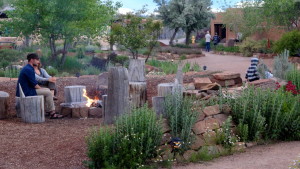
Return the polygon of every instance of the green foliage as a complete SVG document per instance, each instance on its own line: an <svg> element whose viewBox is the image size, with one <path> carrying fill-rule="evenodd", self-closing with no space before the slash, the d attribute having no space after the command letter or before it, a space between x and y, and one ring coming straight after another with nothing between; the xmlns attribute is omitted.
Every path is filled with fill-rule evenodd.
<svg viewBox="0 0 300 169"><path fill-rule="evenodd" d="M0 70L0 77L18 78L16 77L18 77L21 70L19 69L18 69L11 67L7 67L6 69Z"/></svg>
<svg viewBox="0 0 300 169"><path fill-rule="evenodd" d="M129 57L127 56L118 55L115 60L115 63L119 63L124 66L125 63L128 62L129 62Z"/></svg>
<svg viewBox="0 0 300 169"><path fill-rule="evenodd" d="M181 92L175 92L174 94L166 97L164 105L165 112L171 128L171 134L173 138L177 137L183 140L182 149L183 150L187 150L191 144L193 140L191 130L198 117L199 113L196 109L197 105L199 105L194 98L186 97L182 98L184 97L179 93Z"/></svg>
<svg viewBox="0 0 300 169"><path fill-rule="evenodd" d="M287 81L291 81L295 86L296 84L296 88L299 92L300 90L300 72L294 65L293 69L292 69L286 73L286 79Z"/></svg>
<svg viewBox="0 0 300 169"><path fill-rule="evenodd" d="M180 60L184 60L187 59L186 56L187 55L181 55L180 58Z"/></svg>
<svg viewBox="0 0 300 169"><path fill-rule="evenodd" d="M189 72L191 68L191 64L188 62L183 66L182 71L185 72Z"/></svg>
<svg viewBox="0 0 300 169"><path fill-rule="evenodd" d="M220 155L218 154L213 154L209 152L209 148L207 146L203 146L197 153L192 154L191 159L190 157L189 161L194 162L205 161L209 161L213 159L218 157Z"/></svg>
<svg viewBox="0 0 300 169"><path fill-rule="evenodd" d="M246 38L242 43L239 48L240 48L240 50L243 54L243 56L250 57L254 56L253 55L253 53L262 52L260 51L265 51L266 49L266 45L267 45L265 40L257 41L250 38Z"/></svg>
<svg viewBox="0 0 300 169"><path fill-rule="evenodd" d="M99 75L101 73L100 69L93 66L90 66L86 67L87 68L81 70L80 73L82 75Z"/></svg>
<svg viewBox="0 0 300 169"><path fill-rule="evenodd" d="M191 66L191 70L198 72L200 72L202 69L198 63L194 62L195 63Z"/></svg>
<svg viewBox="0 0 300 169"><path fill-rule="evenodd" d="M175 44L174 47L185 48L193 48L191 46L184 44Z"/></svg>
<svg viewBox="0 0 300 169"><path fill-rule="evenodd" d="M222 128L218 130L216 130L216 142L217 144L221 144L223 147L231 150L235 145L235 143L239 141L237 137L232 133L231 128L232 117L230 116L229 116L222 126Z"/></svg>
<svg viewBox="0 0 300 169"><path fill-rule="evenodd" d="M88 44L85 48L85 52L90 53L95 53L95 51L99 48L97 46L89 45Z"/></svg>
<svg viewBox="0 0 300 169"><path fill-rule="evenodd" d="M241 141L246 142L248 139L248 130L249 132L248 124L246 124L240 123L237 127L237 135L239 135L241 139Z"/></svg>
<svg viewBox="0 0 300 169"><path fill-rule="evenodd" d="M85 57L84 50L83 48L77 48L76 51L76 57L79 59L81 59Z"/></svg>
<svg viewBox="0 0 300 169"><path fill-rule="evenodd" d="M161 69L165 74L174 74L177 72L178 64L180 63L176 63L167 61L160 61L152 59L151 60L147 62L147 64ZM201 71L200 65L196 63L196 62L192 64L188 62L183 66L183 72L185 73L191 71Z"/></svg>
<svg viewBox="0 0 300 169"><path fill-rule="evenodd" d="M286 79L286 73L291 70L293 66L289 61L288 59L290 55L289 56L289 52L290 51L286 50L284 52L274 58L273 69L273 73L275 77L282 79Z"/></svg>
<svg viewBox="0 0 300 169"><path fill-rule="evenodd" d="M295 31L288 32L283 35L280 40L277 41L274 46L274 50L275 52L280 53L284 51L285 49L289 50L291 55L294 56L298 54L300 54L300 31L298 30L293 30Z"/></svg>
<svg viewBox="0 0 300 169"><path fill-rule="evenodd" d="M157 118L156 114L150 109L146 105L141 108L133 110L130 114L126 114L118 118L116 122L115 128L110 130L106 128L102 128L98 131L94 131L87 137L88 153L87 151L88 157L92 160L88 163L90 168L102 168L114 166L116 168L138 168L145 163L146 159L152 158L156 156L156 148L160 143L162 136L162 131L161 118Z"/></svg>
<svg viewBox="0 0 300 169"><path fill-rule="evenodd" d="M185 48L171 47L167 46L169 47L162 47L157 51L159 52L163 52L175 54L182 55L197 54L202 54L202 53L201 49L197 48L199 49L195 48Z"/></svg>
<svg viewBox="0 0 300 169"><path fill-rule="evenodd" d="M63 72L57 76L61 77L69 77L71 75L67 72Z"/></svg>
<svg viewBox="0 0 300 169"><path fill-rule="evenodd" d="M70 73L75 73L80 71L83 67L83 66L76 57L67 57L65 63L62 65L61 65L60 69L64 71L68 71Z"/></svg>
<svg viewBox="0 0 300 169"><path fill-rule="evenodd" d="M117 42L122 45L132 53L133 59L137 59L138 55L139 49L147 47L152 48L156 45L158 36L162 26L160 22L155 21L151 18L147 18L145 22L138 12L135 14L128 14L127 13L126 18L123 19L122 23L116 24L112 27L112 31L113 31L116 37L116 42Z"/></svg>
<svg viewBox="0 0 300 169"><path fill-rule="evenodd" d="M47 67L46 69L47 73L51 76L54 76L58 74L58 70L53 67Z"/></svg>
<svg viewBox="0 0 300 169"><path fill-rule="evenodd" d="M240 52L239 46L226 47L222 45L217 45L215 50L217 51L232 52L236 53Z"/></svg>
<svg viewBox="0 0 300 169"><path fill-rule="evenodd" d="M265 90L258 88L250 87L241 94L241 96L234 99L229 98L225 99L232 109L233 115L233 119L236 123L240 125L240 132L243 139L254 140L262 139L285 140L300 140L300 101L299 103L300 95L294 96L290 92L286 92L282 89L276 90L278 91ZM244 135L248 133L248 136Z"/></svg>
<svg viewBox="0 0 300 169"><path fill-rule="evenodd" d="M270 71L269 70L266 64L265 65L262 59L259 60L259 66L258 64L257 70L259 74L259 77L262 79L266 79L267 77L266 71Z"/></svg>
<svg viewBox="0 0 300 169"><path fill-rule="evenodd" d="M16 50L10 49L1 49L0 52L0 67L4 68L10 65L12 61L13 62L18 61L22 59L26 59L25 58L24 54Z"/></svg>

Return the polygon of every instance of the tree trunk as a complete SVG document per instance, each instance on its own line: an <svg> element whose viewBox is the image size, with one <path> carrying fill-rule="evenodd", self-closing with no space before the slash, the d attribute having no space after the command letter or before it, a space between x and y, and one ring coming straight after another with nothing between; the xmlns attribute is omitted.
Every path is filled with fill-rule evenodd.
<svg viewBox="0 0 300 169"><path fill-rule="evenodd" d="M49 42L51 53L51 57L52 61L56 61L57 59L57 55L55 41L54 35L50 35Z"/></svg>
<svg viewBox="0 0 300 169"><path fill-rule="evenodd" d="M126 68L120 67L114 67L109 69L108 82L108 88L107 103L107 107L105 111L105 115L104 122L107 124L111 124L115 122L115 118L125 113L129 112L129 85L128 72Z"/></svg>
<svg viewBox="0 0 300 169"><path fill-rule="evenodd" d="M175 30L169 42L169 45L172 46L173 44L174 38L175 40L176 35L179 30L179 28L175 28Z"/></svg>
<svg viewBox="0 0 300 169"><path fill-rule="evenodd" d="M129 82L129 94L130 98L131 108L137 108L141 107L146 103L147 95L147 87L146 82Z"/></svg>
<svg viewBox="0 0 300 169"><path fill-rule="evenodd" d="M30 46L30 37L29 36L25 36L25 46L28 47Z"/></svg>
<svg viewBox="0 0 300 169"><path fill-rule="evenodd" d="M66 86L64 89L65 104L66 103L72 103L81 102L85 102L86 100L83 96L83 90L87 88L84 86Z"/></svg>
<svg viewBox="0 0 300 169"><path fill-rule="evenodd" d="M64 65L66 58L67 51L68 47L67 41L65 38L63 50L62 52L61 65Z"/></svg>
<svg viewBox="0 0 300 169"><path fill-rule="evenodd" d="M20 109L22 121L23 121L26 123L41 123L45 121L44 112L44 100L43 96L31 96L27 97L21 97L20 100Z"/></svg>
<svg viewBox="0 0 300 169"><path fill-rule="evenodd" d="M8 108L9 98L9 94L5 92L0 91L0 119L6 119L8 114Z"/></svg>
<svg viewBox="0 0 300 169"><path fill-rule="evenodd" d="M152 103L153 109L156 113L158 115L164 115L164 105L165 97L161 96L155 96L157 97L152 97Z"/></svg>
<svg viewBox="0 0 300 169"><path fill-rule="evenodd" d="M191 30L187 29L186 34L186 39L185 44L188 45L189 45L190 41Z"/></svg>
<svg viewBox="0 0 300 169"><path fill-rule="evenodd" d="M143 60L134 59L130 59L128 71L129 72L128 74L129 78L129 82L144 82L146 81L145 76L145 61Z"/></svg>

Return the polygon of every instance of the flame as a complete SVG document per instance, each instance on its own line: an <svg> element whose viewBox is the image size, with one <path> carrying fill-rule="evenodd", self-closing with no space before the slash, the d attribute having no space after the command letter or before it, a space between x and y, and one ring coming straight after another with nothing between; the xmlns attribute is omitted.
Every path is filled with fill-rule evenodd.
<svg viewBox="0 0 300 169"><path fill-rule="evenodd" d="M83 98L84 96L87 100L87 102L86 106L89 107L96 101L99 100L98 97L95 97L95 99L92 99L87 96L87 94L86 89L83 89Z"/></svg>

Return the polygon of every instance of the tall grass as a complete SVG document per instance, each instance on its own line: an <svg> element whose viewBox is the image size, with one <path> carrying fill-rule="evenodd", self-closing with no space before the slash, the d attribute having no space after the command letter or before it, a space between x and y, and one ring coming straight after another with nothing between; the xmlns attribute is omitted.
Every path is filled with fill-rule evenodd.
<svg viewBox="0 0 300 169"><path fill-rule="evenodd" d="M287 72L286 76L286 80L289 81L291 81L295 86L296 84L296 88L300 93L299 89L300 91L300 71L294 66L292 70L291 68L291 70Z"/></svg>
<svg viewBox="0 0 300 169"><path fill-rule="evenodd" d="M148 61L147 64L161 69L165 74L175 74L177 72L178 66L179 63L167 61L160 61L152 59ZM192 64L188 62L184 64L182 72L183 71L185 73L191 71L191 70L196 71L201 71L201 69L199 65L196 62Z"/></svg>
<svg viewBox="0 0 300 169"><path fill-rule="evenodd" d="M300 140L300 96L293 96L290 92L286 92L282 89L276 90L278 91L265 90L258 88L257 89L250 87L241 94L241 96L234 99L230 98L226 99L227 103L231 106L233 114L233 118L236 123L239 124L244 133L249 134L243 137L249 140L267 139L278 140ZM248 131L244 130L248 129Z"/></svg>
<svg viewBox="0 0 300 169"><path fill-rule="evenodd" d="M184 142L182 146L183 150L187 150L192 142L193 138L191 134L191 130L194 124L195 123L200 112L196 109L197 105L199 105L194 98L187 97L183 98L182 95L178 92L166 97L165 103L164 106L166 114L166 116L169 122L171 129L171 133L172 137L177 137L183 140Z"/></svg>

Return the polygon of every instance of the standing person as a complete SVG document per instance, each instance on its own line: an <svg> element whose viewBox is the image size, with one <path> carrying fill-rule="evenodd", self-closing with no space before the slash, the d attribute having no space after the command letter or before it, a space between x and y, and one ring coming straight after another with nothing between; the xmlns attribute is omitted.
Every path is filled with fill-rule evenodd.
<svg viewBox="0 0 300 169"><path fill-rule="evenodd" d="M216 47L220 40L220 38L216 32L213 38L213 42L215 50L216 48Z"/></svg>
<svg viewBox="0 0 300 169"><path fill-rule="evenodd" d="M257 80L259 80L260 79L259 74L259 72L257 70L257 66L259 62L259 59L257 58L252 58L251 60L251 64L246 73L245 79L246 77L247 81L251 82Z"/></svg>
<svg viewBox="0 0 300 169"><path fill-rule="evenodd" d="M58 114L56 114L55 109L53 98L53 96L50 90L46 88L41 88L35 78L35 74L34 67L32 66L36 66L40 63L38 55L35 53L31 53L27 55L28 64L22 69L18 78L16 93L16 97L20 97L19 88L19 84L20 84L23 90L25 96L30 96L43 95L44 97L44 102L46 115L50 115L50 118L53 119L63 118L63 116Z"/></svg>
<svg viewBox="0 0 300 169"><path fill-rule="evenodd" d="M206 48L206 52L209 52L210 50L210 48L211 36L208 30L207 33L205 36Z"/></svg>
<svg viewBox="0 0 300 169"><path fill-rule="evenodd" d="M35 73L35 77L37 81L39 86L43 88L49 88L53 96L53 99L56 100L57 100L56 95L56 78L49 75L45 69L41 68L41 63L40 63L36 66L34 66Z"/></svg>

